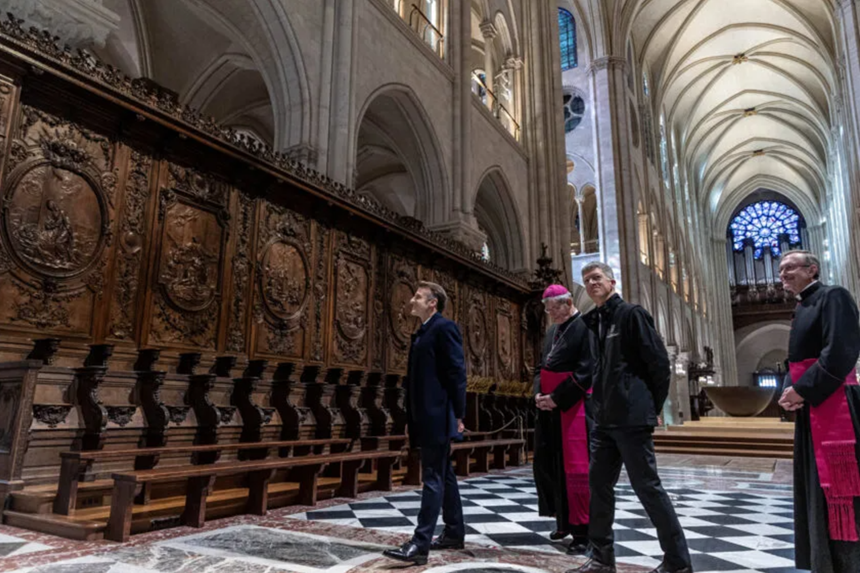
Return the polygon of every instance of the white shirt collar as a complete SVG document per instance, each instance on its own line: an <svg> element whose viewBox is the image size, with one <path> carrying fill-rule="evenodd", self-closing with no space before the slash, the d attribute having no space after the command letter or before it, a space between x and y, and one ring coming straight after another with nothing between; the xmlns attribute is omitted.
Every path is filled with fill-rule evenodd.
<svg viewBox="0 0 860 573"><path fill-rule="evenodd" d="M794 297L798 300L801 300L802 294L811 287L821 281L817 280L819 279L815 279L815 280L802 289L803 290Z"/></svg>
<svg viewBox="0 0 860 573"><path fill-rule="evenodd" d="M437 312L435 312L422 323L422 326L427 324L435 315L436 317Z"/></svg>

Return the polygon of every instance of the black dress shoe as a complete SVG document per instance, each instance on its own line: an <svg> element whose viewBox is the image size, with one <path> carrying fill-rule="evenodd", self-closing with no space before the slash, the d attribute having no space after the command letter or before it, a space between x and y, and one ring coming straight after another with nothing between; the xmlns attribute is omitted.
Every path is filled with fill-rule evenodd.
<svg viewBox="0 0 860 573"><path fill-rule="evenodd" d="M616 573L616 567L613 565L607 565L593 559L589 559L580 567L566 571L565 573Z"/></svg>
<svg viewBox="0 0 860 573"><path fill-rule="evenodd" d="M570 533L566 531L555 530L549 536L552 541L558 541L563 539L569 535Z"/></svg>
<svg viewBox="0 0 860 573"><path fill-rule="evenodd" d="M431 542L430 550L447 550L464 549L464 540L450 537L443 531L443 533Z"/></svg>
<svg viewBox="0 0 860 573"><path fill-rule="evenodd" d="M588 550L588 542L587 538L583 538L574 536L574 537L569 545L566 553L569 555L580 556L585 555Z"/></svg>
<svg viewBox="0 0 860 573"><path fill-rule="evenodd" d="M690 566L685 567L678 569L673 570L668 568L663 562L657 567L649 573L692 573L692 567Z"/></svg>
<svg viewBox="0 0 860 573"><path fill-rule="evenodd" d="M399 548L385 550L382 554L386 557L400 561L412 563L416 565L423 565L427 563L428 557L428 552L421 552L416 544L410 541Z"/></svg>

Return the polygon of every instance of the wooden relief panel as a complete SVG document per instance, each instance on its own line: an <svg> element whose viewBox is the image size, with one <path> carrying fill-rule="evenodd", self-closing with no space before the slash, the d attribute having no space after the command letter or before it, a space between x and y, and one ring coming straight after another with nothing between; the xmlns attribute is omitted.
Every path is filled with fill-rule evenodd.
<svg viewBox="0 0 860 573"><path fill-rule="evenodd" d="M2 188L3 247L0 251L0 275L10 273L0 288L0 321L16 327L93 336L98 298L102 295L105 282L105 268L112 239L111 223L117 178L114 172L115 146L108 139L44 112L24 106Z"/></svg>
<svg viewBox="0 0 860 573"><path fill-rule="evenodd" d="M310 354L310 360L318 362L322 362L324 358L324 341L330 331L329 326L330 319L326 316L325 309L329 291L328 268L328 254L331 248L332 232L328 226L319 222L313 222L315 246L315 274L313 290L314 294L312 323L313 327L312 342Z"/></svg>
<svg viewBox="0 0 860 573"><path fill-rule="evenodd" d="M254 229L254 201L243 193L237 193L238 208L237 222L235 226L237 235L231 264L232 274L232 286L229 321L229 327L226 344L226 351L233 353L242 353L247 352L246 331L246 319L249 302L248 290L251 277L251 236Z"/></svg>
<svg viewBox="0 0 860 573"><path fill-rule="evenodd" d="M499 298L496 302L496 322L495 326L496 334L496 376L508 380L515 379L516 361L515 350L517 338L517 332L514 328L512 306L509 301Z"/></svg>
<svg viewBox="0 0 860 573"><path fill-rule="evenodd" d="M0 164L2 164L2 159L6 157L7 147L7 140L12 122L11 120L14 116L16 107L18 100L19 89L11 79L0 76Z"/></svg>
<svg viewBox="0 0 860 573"><path fill-rule="evenodd" d="M460 323L459 306L459 302L458 298L459 292L458 284L455 278L447 272L437 271L434 274L434 282L441 285L445 289L448 299L446 307L443 313L444 317Z"/></svg>
<svg viewBox="0 0 860 573"><path fill-rule="evenodd" d="M131 151L128 163L128 171L124 187L117 245L117 254L113 271L114 283L110 315L109 338L124 340L131 339L134 335L137 322L136 312L146 243L146 210L150 195L150 177L153 163L151 157L136 151Z"/></svg>
<svg viewBox="0 0 860 573"><path fill-rule="evenodd" d="M309 322L309 310L312 297L313 249L313 239L310 221L284 208L265 203L261 208L261 217L257 242L257 262L256 297L254 310L256 341L256 351L262 354L291 358L301 358L304 354Z"/></svg>
<svg viewBox="0 0 860 573"><path fill-rule="evenodd" d="M155 279L155 289L152 312L151 340L154 344L215 350L220 310L223 264L229 215L226 209L228 188L225 184L191 170L169 164L167 180L159 195L159 245Z"/></svg>
<svg viewBox="0 0 860 573"><path fill-rule="evenodd" d="M491 341L487 318L489 309L487 304L488 296L482 292L469 289L469 296L464 313L465 323L460 326L465 330L464 335L466 348L466 356L470 375L489 376L489 364L488 355Z"/></svg>
<svg viewBox="0 0 860 573"><path fill-rule="evenodd" d="M363 366L368 362L369 340L368 326L372 272L371 248L368 241L337 231L335 249L335 278L333 307L334 321L334 333L332 339L334 362L338 364Z"/></svg>
<svg viewBox="0 0 860 573"><path fill-rule="evenodd" d="M411 306L410 301L413 296L418 283L417 272L414 263L396 255L389 255L387 263L387 280L388 304L387 313L389 325L389 342L387 352L388 357L387 366L390 370L403 372L407 370L411 336L419 326L418 318L411 315Z"/></svg>

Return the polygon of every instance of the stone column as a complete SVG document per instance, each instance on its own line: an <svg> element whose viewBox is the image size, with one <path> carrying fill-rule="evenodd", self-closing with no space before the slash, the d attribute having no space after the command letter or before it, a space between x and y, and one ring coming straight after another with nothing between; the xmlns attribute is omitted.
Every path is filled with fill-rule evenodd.
<svg viewBox="0 0 860 573"><path fill-rule="evenodd" d="M713 318L717 333L718 352L720 359L721 369L718 373L724 386L733 386L738 385L734 333L728 273L728 260L726 254L726 237L712 237L712 250L715 254L714 261L714 271L715 283L713 287L717 306L713 311Z"/></svg>
<svg viewBox="0 0 860 573"><path fill-rule="evenodd" d="M844 188L837 191L844 193L846 225L846 229L856 229L860 223L860 160L857 156L857 150L860 145L860 44L857 39L860 34L860 11L855 0L840 0L835 10L835 16L842 33L840 39L841 51L845 61L842 105L837 105L836 117L842 120L843 127L838 138L844 160ZM843 266L847 279L844 285L854 292L855 297L860 295L860 278L857 273L860 266L860 238L856 232L848 232L847 260L833 262ZM834 245L830 245L832 255Z"/></svg>
<svg viewBox="0 0 860 573"><path fill-rule="evenodd" d="M636 208L633 177L633 160L631 147L629 110L625 72L627 64L624 57L609 56L593 60L590 70L595 109L595 129L598 199L601 227L601 257L616 270L616 278L622 288L624 297L631 302L640 302L640 288L637 241Z"/></svg>
<svg viewBox="0 0 860 573"><path fill-rule="evenodd" d="M583 207L583 197L578 195L575 199L577 207L578 218L579 222L579 227L578 231L580 240L580 254L585 254L585 235L584 230Z"/></svg>
<svg viewBox="0 0 860 573"><path fill-rule="evenodd" d="M495 68L493 58L493 40L497 35L497 30L491 21L486 20L481 23L480 27L484 40L484 57L485 85L488 90L486 104L489 109L493 110L495 104L493 95L494 85Z"/></svg>
<svg viewBox="0 0 860 573"><path fill-rule="evenodd" d="M357 127L355 115L354 62L357 12L352 2L340 2L336 0L325 0L324 11L322 54L320 60L321 78L319 100L318 126L316 139L317 159L316 169L337 181L352 186L354 178L355 158L350 155L351 144Z"/></svg>
<svg viewBox="0 0 860 573"><path fill-rule="evenodd" d="M518 57L513 57L506 60L506 67L511 70L513 91L513 97L512 108L509 110L520 126L520 131L515 137L522 142L522 102L523 98L522 93L524 89L522 72L524 64L523 59Z"/></svg>
<svg viewBox="0 0 860 573"><path fill-rule="evenodd" d="M550 246L549 256L563 268L563 281L569 283L571 278L570 227L565 166L566 162L560 97L562 88L561 82L557 8L546 2L525 2L523 12L522 39L524 61L522 85L527 87L523 94L522 134L521 141L529 158L528 173L528 210L530 220L526 260L537 260L540 245L544 243Z"/></svg>
<svg viewBox="0 0 860 573"><path fill-rule="evenodd" d="M472 212L473 200L471 172L472 138L471 121L472 105L470 53L471 45L471 4L467 2L452 2L451 7L451 29L449 49L450 63L455 73L453 85L454 119L452 196L443 200L443 212L431 214L429 228L465 245L478 253L487 237L479 230Z"/></svg>

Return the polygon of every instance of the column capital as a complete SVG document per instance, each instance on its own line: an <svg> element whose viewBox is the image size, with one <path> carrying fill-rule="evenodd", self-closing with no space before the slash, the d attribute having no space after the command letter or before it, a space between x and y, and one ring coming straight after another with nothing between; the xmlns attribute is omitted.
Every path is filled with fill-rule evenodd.
<svg viewBox="0 0 860 573"><path fill-rule="evenodd" d="M498 34L498 30L492 22L488 20L485 20L480 23L480 29L484 38L487 40L491 40L495 38Z"/></svg>
<svg viewBox="0 0 860 573"><path fill-rule="evenodd" d="M626 69L628 64L626 58L618 56L607 56L599 58L592 61L588 71L592 73L598 71L611 68L613 69L617 68L622 70Z"/></svg>

